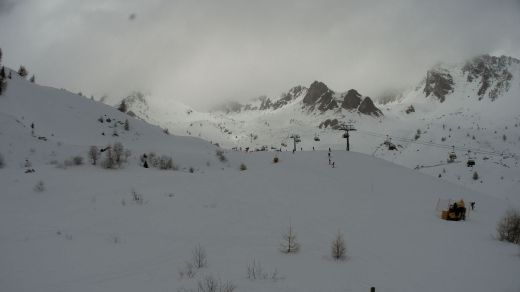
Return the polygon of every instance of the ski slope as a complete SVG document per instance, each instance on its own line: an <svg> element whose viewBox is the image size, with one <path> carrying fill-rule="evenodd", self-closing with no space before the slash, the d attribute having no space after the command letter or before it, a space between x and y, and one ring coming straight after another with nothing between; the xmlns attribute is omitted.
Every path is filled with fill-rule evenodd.
<svg viewBox="0 0 520 292"><path fill-rule="evenodd" d="M374 285L377 291L518 291L520 260L518 246L498 241L494 238L496 224L507 209L520 206L516 188L504 196L475 191L367 154L333 149L331 156L335 169L328 164L327 152L321 145L316 152L304 143L306 151L262 152L249 153L226 150L223 163L215 155L216 147L203 139L167 135L160 128L129 117L113 108L66 91L42 87L13 76L5 95L0 96L0 150L6 165L0 169L0 222L2 259L0 263L0 288L6 291L197 291L197 283L209 276L233 283L238 291L368 291ZM63 168L52 164L76 155L85 156L90 145L103 146L120 140L133 153L122 169L108 170L88 164ZM438 219L435 208L438 199L461 199L478 202L476 211L469 211L467 222L449 222ZM178 166L178 172L140 167L139 156L148 151L171 155ZM199 243L207 253L208 266L198 270L193 278L181 278L179 272L191 258L192 251ZM290 224L294 229L302 249L297 254L284 254L279 251L283 236ZM349 260L339 262L331 259L330 243L338 231L344 234ZM247 267L254 261L260 263L268 279L247 279ZM96 119L106 116L119 121L129 120L130 131ZM30 160L34 173L24 173L24 159ZM38 181L43 181L45 190L40 192L33 190ZM133 191L142 195L141 202L133 201ZM279 163L272 163L275 155L279 156ZM247 166L247 170L239 171L240 164ZM30 123L35 124L33 137Z"/></svg>

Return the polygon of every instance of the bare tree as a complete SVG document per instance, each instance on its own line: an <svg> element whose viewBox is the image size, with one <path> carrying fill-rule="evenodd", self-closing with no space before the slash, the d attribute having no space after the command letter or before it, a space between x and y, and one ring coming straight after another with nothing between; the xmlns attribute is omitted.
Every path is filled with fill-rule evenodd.
<svg viewBox="0 0 520 292"><path fill-rule="evenodd" d="M289 225L289 227L288 231L284 234L283 235L283 240L281 244L280 251L284 253L294 253L298 252L300 248L300 244L296 241L296 235L292 227L292 225Z"/></svg>
<svg viewBox="0 0 520 292"><path fill-rule="evenodd" d="M332 257L336 260L345 260L347 256L347 251L345 241L342 234L338 231L337 235L336 236L332 242L331 249L331 253Z"/></svg>
<svg viewBox="0 0 520 292"><path fill-rule="evenodd" d="M89 158L94 166L95 164L96 166L97 161L99 158L99 154L100 154L99 150L97 146L91 146L88 153Z"/></svg>
<svg viewBox="0 0 520 292"><path fill-rule="evenodd" d="M207 255L205 250L200 244L196 246L192 252L192 259L194 266L198 269L203 268L207 266Z"/></svg>

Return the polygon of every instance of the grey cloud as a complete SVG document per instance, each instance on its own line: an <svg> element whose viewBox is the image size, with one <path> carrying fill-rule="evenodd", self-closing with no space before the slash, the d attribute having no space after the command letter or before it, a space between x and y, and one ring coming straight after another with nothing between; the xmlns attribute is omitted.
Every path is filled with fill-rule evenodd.
<svg viewBox="0 0 520 292"><path fill-rule="evenodd" d="M501 53L520 57L520 1L490 1L479 0L437 1L398 0L394 1L330 1L289 0L241 1L235 0L169 1L163 0L137 1L25 0L26 4L0 20L0 37L7 45L2 44L6 62L23 63L39 75L38 82L99 95L106 93L118 98L135 89L151 92L157 98L174 98L198 107L226 98L241 99L265 94L276 95L296 84L308 85L314 80L321 80L337 91L355 88L371 96L387 88L410 86L422 78L427 68L440 61L457 62L481 53ZM30 20L20 25L17 21L21 18ZM130 22L129 16L135 13L137 17Z"/></svg>

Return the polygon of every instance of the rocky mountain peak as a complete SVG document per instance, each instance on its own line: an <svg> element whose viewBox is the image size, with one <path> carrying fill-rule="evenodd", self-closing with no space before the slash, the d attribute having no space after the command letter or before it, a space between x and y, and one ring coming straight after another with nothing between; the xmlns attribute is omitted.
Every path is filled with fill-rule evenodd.
<svg viewBox="0 0 520 292"><path fill-rule="evenodd" d="M362 114L369 115L378 117L383 116L383 114L381 110L376 107L371 98L367 96L363 100L360 105L359 104L358 111Z"/></svg>
<svg viewBox="0 0 520 292"><path fill-rule="evenodd" d="M350 89L345 95L343 101L341 105L342 108L348 110L354 110L358 108L362 101L362 96L359 92L354 89Z"/></svg>
<svg viewBox="0 0 520 292"><path fill-rule="evenodd" d="M520 60L511 57L503 56L498 57L487 55L483 55L474 58L465 64L462 69L463 72L466 76L468 82L478 81L479 85L478 95L480 100L487 94L491 100L495 100L500 95L509 90L511 81L513 77L512 73L509 71L509 67L513 64L520 64Z"/></svg>
<svg viewBox="0 0 520 292"><path fill-rule="evenodd" d="M454 85L453 78L450 74L448 70L437 66L427 72L427 75L423 92L425 93L427 97L431 95L435 96L440 102L444 102L447 94L452 93L454 89Z"/></svg>
<svg viewBox="0 0 520 292"><path fill-rule="evenodd" d="M327 87L323 82L314 81L310 86L304 98L303 99L303 103L305 107L309 107L312 111L317 107L321 112L328 110L338 108L338 105L333 96L334 92Z"/></svg>

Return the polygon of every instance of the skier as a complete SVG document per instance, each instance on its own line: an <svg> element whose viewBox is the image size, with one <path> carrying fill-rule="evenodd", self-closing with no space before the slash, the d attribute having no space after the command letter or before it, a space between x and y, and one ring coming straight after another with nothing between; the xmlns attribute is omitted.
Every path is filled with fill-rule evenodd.
<svg viewBox="0 0 520 292"><path fill-rule="evenodd" d="M471 210L474 210L475 204L475 203L473 200L471 203L470 201Z"/></svg>
<svg viewBox="0 0 520 292"><path fill-rule="evenodd" d="M332 162L332 168L335 168L335 162Z"/></svg>

